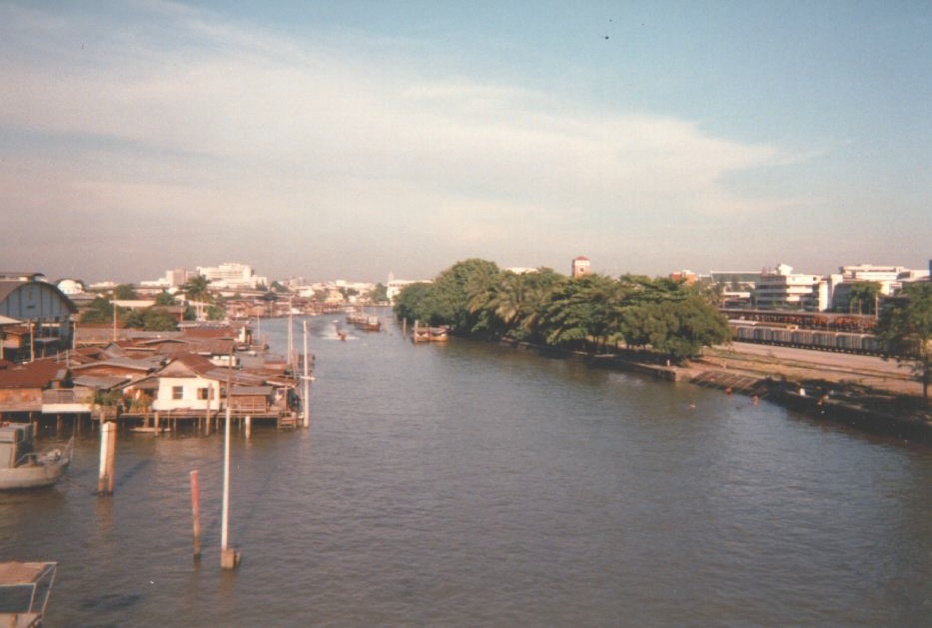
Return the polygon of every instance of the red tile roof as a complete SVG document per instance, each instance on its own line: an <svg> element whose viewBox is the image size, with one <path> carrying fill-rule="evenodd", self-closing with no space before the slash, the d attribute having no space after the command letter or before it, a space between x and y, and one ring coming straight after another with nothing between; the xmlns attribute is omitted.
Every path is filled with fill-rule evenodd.
<svg viewBox="0 0 932 628"><path fill-rule="evenodd" d="M64 379L68 373L64 364L53 358L49 358L23 364L13 364L6 362L0 364L0 389L21 388L38 388L43 389L49 387L53 381Z"/></svg>

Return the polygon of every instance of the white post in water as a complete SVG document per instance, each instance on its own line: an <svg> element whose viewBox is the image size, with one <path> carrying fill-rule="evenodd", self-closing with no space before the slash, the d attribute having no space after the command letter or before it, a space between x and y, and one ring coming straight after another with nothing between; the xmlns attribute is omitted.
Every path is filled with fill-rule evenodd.
<svg viewBox="0 0 932 628"><path fill-rule="evenodd" d="M304 351L303 378L303 402L304 424L305 429L309 427L310 410L309 389L310 380L309 373L309 361L308 344L307 323L306 319L303 323L303 347Z"/></svg>
<svg viewBox="0 0 932 628"><path fill-rule="evenodd" d="M231 424L231 412L229 404L229 392L226 413L226 419L224 449L224 465L222 511L221 552L221 569L233 569L238 566L240 558L239 554L228 547L229 533L230 470Z"/></svg>
<svg viewBox="0 0 932 628"><path fill-rule="evenodd" d="M98 495L112 495L114 486L115 460L116 430L116 422L103 421L102 417L100 429L100 458L98 488Z"/></svg>

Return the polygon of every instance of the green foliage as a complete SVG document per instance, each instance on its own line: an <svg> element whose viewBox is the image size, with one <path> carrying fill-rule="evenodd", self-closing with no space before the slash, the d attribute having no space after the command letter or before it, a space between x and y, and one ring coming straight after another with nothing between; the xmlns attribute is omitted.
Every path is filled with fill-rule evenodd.
<svg viewBox="0 0 932 628"><path fill-rule="evenodd" d="M209 291L210 280L201 275L195 275L189 279L185 284L181 286L181 290L186 296L189 301L209 303L213 301L213 298Z"/></svg>
<svg viewBox="0 0 932 628"><path fill-rule="evenodd" d="M441 273L434 282L432 302L433 309L432 324L446 324L461 332L479 331L488 327L488 312L481 304L486 302L492 289L497 285L500 278L500 272L496 263L474 258L459 262Z"/></svg>
<svg viewBox="0 0 932 628"><path fill-rule="evenodd" d="M437 324L434 318L433 309L433 302L434 288L433 284L420 282L411 284L404 287L396 298L394 311L397 318L406 320L410 323L417 321L427 324Z"/></svg>
<svg viewBox="0 0 932 628"><path fill-rule="evenodd" d="M119 315L119 319L123 327L130 328L143 329L146 331L172 331L177 330L177 322L175 316L168 312L163 308L158 306L154 306L143 310L128 311Z"/></svg>
<svg viewBox="0 0 932 628"><path fill-rule="evenodd" d="M207 308L206 316L208 320L215 321L224 320L226 317L226 310L219 305L215 304Z"/></svg>
<svg viewBox="0 0 932 628"><path fill-rule="evenodd" d="M134 287L129 284L119 284L114 289L114 296L115 300L137 300L139 297Z"/></svg>
<svg viewBox="0 0 932 628"><path fill-rule="evenodd" d="M461 333L485 332L494 336L580 349L600 349L623 340L630 347L649 348L679 361L701 354L702 347L725 342L730 338L727 323L717 310L715 293L671 279L626 275L617 280L595 273L572 280L547 268L535 272L519 274L499 270L494 263L473 259L458 263L440 274L434 284L421 283L407 286L396 299L395 312L399 318L435 325L448 324Z"/></svg>
<svg viewBox="0 0 932 628"><path fill-rule="evenodd" d="M849 292L848 311L850 313L865 314L863 313L872 314L875 312L875 305L878 297L881 291L881 284L877 282L866 281L853 284Z"/></svg>
<svg viewBox="0 0 932 628"><path fill-rule="evenodd" d="M874 333L885 343L885 358L891 358L902 364L908 364L922 385L924 398L928 404L928 390L932 368L932 283L925 281L905 285L898 299L892 299L882 312Z"/></svg>
<svg viewBox="0 0 932 628"><path fill-rule="evenodd" d="M621 304L622 288L620 283L606 276L595 273L564 282L552 293L549 303L545 306L541 323L547 344L579 346L594 339L598 345L603 345L618 332L618 309Z"/></svg>
<svg viewBox="0 0 932 628"><path fill-rule="evenodd" d="M388 301L387 287L379 282L370 293L369 297L372 302L377 303L384 303Z"/></svg>
<svg viewBox="0 0 932 628"><path fill-rule="evenodd" d="M143 326L146 331L172 331L177 330L177 322L175 316L157 307L146 309L143 319Z"/></svg>
<svg viewBox="0 0 932 628"><path fill-rule="evenodd" d="M162 306L164 307L177 305L173 295L165 291L164 291L155 297L155 306Z"/></svg>
<svg viewBox="0 0 932 628"><path fill-rule="evenodd" d="M79 319L79 323L98 324L109 323L113 322L114 309L112 301L105 297L97 296L82 313Z"/></svg>
<svg viewBox="0 0 932 628"><path fill-rule="evenodd" d="M117 406L122 401L123 397L122 391L116 390L105 391L97 390L95 393L94 404L112 408Z"/></svg>

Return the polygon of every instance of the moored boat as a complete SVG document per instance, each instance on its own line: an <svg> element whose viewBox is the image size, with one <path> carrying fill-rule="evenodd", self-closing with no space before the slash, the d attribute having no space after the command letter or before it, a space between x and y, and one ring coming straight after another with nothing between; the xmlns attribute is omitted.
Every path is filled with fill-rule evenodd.
<svg viewBox="0 0 932 628"><path fill-rule="evenodd" d="M44 453L36 453L34 443L35 439L33 424L11 424L0 426L0 490L25 489L49 486L58 481L65 472L71 461L74 442L73 437L64 448L56 448Z"/></svg>
<svg viewBox="0 0 932 628"><path fill-rule="evenodd" d="M435 327L426 326L422 327L416 324L413 331L412 340L414 343L437 342L446 342L449 338L449 328L445 326Z"/></svg>
<svg viewBox="0 0 932 628"><path fill-rule="evenodd" d="M0 562L0 625L7 627L33 627L42 625L57 570L57 562Z"/></svg>

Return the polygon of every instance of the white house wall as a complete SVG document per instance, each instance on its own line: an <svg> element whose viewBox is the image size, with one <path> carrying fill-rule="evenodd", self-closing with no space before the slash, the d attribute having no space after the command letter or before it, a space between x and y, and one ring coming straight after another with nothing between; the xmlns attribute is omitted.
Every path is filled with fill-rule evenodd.
<svg viewBox="0 0 932 628"><path fill-rule="evenodd" d="M213 410L221 409L220 396L220 382L203 378L170 378L164 377L159 379L159 387L156 399L154 399L152 408L156 411L167 411L189 409L207 411L208 400ZM210 388L214 391L210 395L210 399L198 399L198 391L202 388ZM173 389L178 386L183 387L182 399L173 399Z"/></svg>

